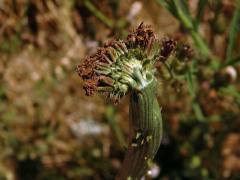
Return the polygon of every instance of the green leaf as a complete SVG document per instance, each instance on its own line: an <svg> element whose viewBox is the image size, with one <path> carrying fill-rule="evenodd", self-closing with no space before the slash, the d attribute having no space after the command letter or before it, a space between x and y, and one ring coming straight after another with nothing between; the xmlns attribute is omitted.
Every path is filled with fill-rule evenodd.
<svg viewBox="0 0 240 180"><path fill-rule="evenodd" d="M107 26L110 28L113 28L114 24L114 22L106 16L94 6L90 0L85 0L83 1L86 8L101 21Z"/></svg>
<svg viewBox="0 0 240 180"><path fill-rule="evenodd" d="M189 30L192 30L194 28L191 16L189 16L191 15L185 12L187 11L185 6L185 9L184 6L179 0L173 0L173 3L175 7L177 12L178 18L182 23L185 28Z"/></svg>
<svg viewBox="0 0 240 180"><path fill-rule="evenodd" d="M192 108L197 119L197 120L202 121L206 119L202 111L201 107L197 101L196 98L196 81L194 81L194 75L195 71L194 67L195 67L197 62L196 59L187 71L186 74L185 74L188 86L188 89L191 96L193 100L192 101Z"/></svg>
<svg viewBox="0 0 240 180"><path fill-rule="evenodd" d="M234 58L230 60L224 64L223 65L222 67L231 66L235 66L239 64L240 64L240 56L235 58Z"/></svg>
<svg viewBox="0 0 240 180"><path fill-rule="evenodd" d="M197 121L204 121L205 119L204 115L203 114L202 110L199 104L195 101L192 103L192 107L197 119L199 120Z"/></svg>
<svg viewBox="0 0 240 180"><path fill-rule="evenodd" d="M234 13L230 26L229 33L227 51L226 60L227 62L231 60L232 58L232 53L235 45L238 29L238 23L240 19L240 8L237 8Z"/></svg>
<svg viewBox="0 0 240 180"><path fill-rule="evenodd" d="M188 82L188 88L189 92L192 97L195 97L195 90L193 82L193 80L192 73L189 69L186 74L187 84Z"/></svg>
<svg viewBox="0 0 240 180"><path fill-rule="evenodd" d="M182 6L183 11L190 17L191 17L191 14L189 9L188 2L185 0L181 0L180 2Z"/></svg>
<svg viewBox="0 0 240 180"><path fill-rule="evenodd" d="M192 63L188 69L187 70L185 76L187 81L189 93L190 93L191 97L195 98L196 94L196 84L194 80L194 73L196 73L196 69L195 69L197 61L195 58Z"/></svg>
<svg viewBox="0 0 240 180"><path fill-rule="evenodd" d="M157 3L169 11L173 16L177 18L177 11L174 4L172 0L168 1L164 0L156 0Z"/></svg>
<svg viewBox="0 0 240 180"><path fill-rule="evenodd" d="M204 57L208 57L211 53L211 52L208 46L204 40L200 35L199 33L194 30L190 31L190 33L197 49L202 56Z"/></svg>

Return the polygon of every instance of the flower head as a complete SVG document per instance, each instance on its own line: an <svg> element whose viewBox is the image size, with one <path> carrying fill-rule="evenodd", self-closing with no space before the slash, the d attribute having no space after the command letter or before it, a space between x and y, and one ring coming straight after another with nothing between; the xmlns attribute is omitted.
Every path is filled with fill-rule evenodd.
<svg viewBox="0 0 240 180"><path fill-rule="evenodd" d="M79 75L84 81L84 88L87 95L92 95L95 91L108 92L110 98L117 101L130 90L140 90L147 86L151 81L155 80L154 71L155 73L155 62L160 59L165 61L168 57L176 48L176 42L172 39L168 39L160 43L150 26L141 23L136 30L135 30L128 35L126 40L115 40L105 43L103 47L98 49L96 53L91 56L86 58L83 64L79 65L77 69Z"/></svg>
<svg viewBox="0 0 240 180"><path fill-rule="evenodd" d="M167 59L175 50L177 46L177 42L176 40L172 38L167 37L162 40L162 44L160 54L160 59L163 61L167 60Z"/></svg>
<svg viewBox="0 0 240 180"><path fill-rule="evenodd" d="M127 93L129 89L139 89L144 88L148 82L154 79L153 73L155 56L159 53L157 52L159 48L158 46L156 53L153 47L154 45L158 44L154 34L150 27L151 26L145 26L142 22L136 30L129 34L126 41L118 40L113 40L105 44L103 48L98 49L98 50L95 54L91 56L86 58L83 64L79 65L77 71L84 81L84 88L87 95L92 95L96 91L109 92L110 97L117 100Z"/></svg>

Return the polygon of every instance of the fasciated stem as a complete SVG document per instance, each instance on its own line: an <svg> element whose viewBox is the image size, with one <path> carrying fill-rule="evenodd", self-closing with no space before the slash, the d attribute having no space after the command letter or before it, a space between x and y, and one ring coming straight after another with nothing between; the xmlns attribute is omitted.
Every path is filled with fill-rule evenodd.
<svg viewBox="0 0 240 180"><path fill-rule="evenodd" d="M162 121L160 108L156 98L156 80L151 80L153 81L142 89L138 91L135 90L131 92L130 101L129 113L130 123L130 130L128 150L125 157L120 173L117 179L139 179L145 174L159 147L161 142L162 136Z"/></svg>

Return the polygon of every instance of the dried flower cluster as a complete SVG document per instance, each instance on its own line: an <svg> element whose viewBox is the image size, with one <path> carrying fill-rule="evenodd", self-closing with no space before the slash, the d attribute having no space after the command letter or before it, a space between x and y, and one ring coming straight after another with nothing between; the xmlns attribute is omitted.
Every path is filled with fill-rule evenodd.
<svg viewBox="0 0 240 180"><path fill-rule="evenodd" d="M177 46L177 41L175 39L171 38L164 38L162 41L162 45L160 55L161 60L163 61L167 60L167 59L176 48Z"/></svg>
<svg viewBox="0 0 240 180"><path fill-rule="evenodd" d="M174 54L179 60L188 60L192 58L194 54L193 49L187 44L180 42L179 42L175 39L167 37L162 40L161 45L160 57L161 61L166 61L170 55Z"/></svg>
<svg viewBox="0 0 240 180"><path fill-rule="evenodd" d="M77 70L79 74L85 82L84 88L87 95L92 95L95 91L110 92L110 97L113 98L118 99L127 93L129 88L137 88L138 85L144 85L144 78L147 78L148 71L152 69L147 67L153 65L152 60L153 60L150 54L153 43L157 42L154 34L150 27L151 26L146 26L142 23L136 30L129 34L126 41L118 40L113 40L105 44L103 48L98 49L97 53L85 59L84 63L78 66Z"/></svg>
<svg viewBox="0 0 240 180"><path fill-rule="evenodd" d="M84 88L87 95L93 95L95 91L108 92L111 99L118 100L127 93L129 89L141 89L152 79L154 79L154 73L155 69L154 65L156 61L166 61L171 54L175 54L181 58L191 58L191 51L188 45L179 45L175 39L165 38L161 43L149 25L145 25L141 23L136 30L132 32L128 35L126 40L115 40L105 43L104 47L99 49L94 55L86 58L83 64L79 65L77 69L79 76L81 76L84 81Z"/></svg>

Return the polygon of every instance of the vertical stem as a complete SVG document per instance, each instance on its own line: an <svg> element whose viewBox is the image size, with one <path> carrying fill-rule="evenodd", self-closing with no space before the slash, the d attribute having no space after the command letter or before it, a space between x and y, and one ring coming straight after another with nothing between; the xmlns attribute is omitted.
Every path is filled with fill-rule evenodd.
<svg viewBox="0 0 240 180"><path fill-rule="evenodd" d="M99 20L106 24L109 28L113 28L114 24L114 22L106 16L93 5L90 0L84 0L84 4L88 10L92 12Z"/></svg>
<svg viewBox="0 0 240 180"><path fill-rule="evenodd" d="M156 97L156 81L154 80L145 87L145 88L139 91L133 91L130 98L129 116L130 120L130 130L128 150L125 157L122 168L119 175L118 179L140 179L145 173L148 168L149 164L153 159L160 145L162 137L162 121L160 109Z"/></svg>
<svg viewBox="0 0 240 180"><path fill-rule="evenodd" d="M209 57L207 56L211 55L211 53L208 47L203 39L199 34L199 33L193 30L190 30L190 33L195 44L195 45L198 49L200 53L203 57Z"/></svg>

